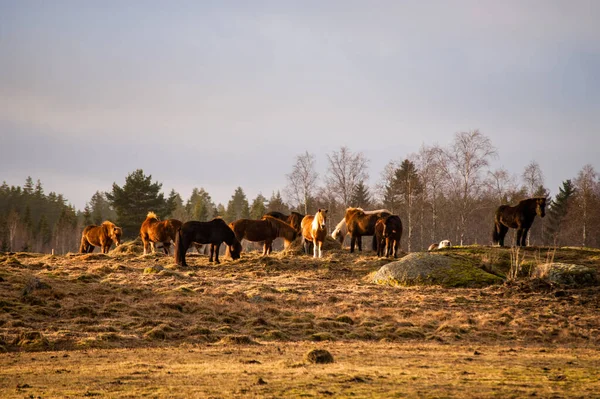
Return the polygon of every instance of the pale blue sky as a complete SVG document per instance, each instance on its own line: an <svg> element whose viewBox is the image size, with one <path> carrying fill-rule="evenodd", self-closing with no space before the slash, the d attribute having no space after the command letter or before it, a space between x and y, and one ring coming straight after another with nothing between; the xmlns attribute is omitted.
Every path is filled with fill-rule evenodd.
<svg viewBox="0 0 600 399"><path fill-rule="evenodd" d="M519 175L532 159L540 164L553 195L562 180L574 177L586 162L600 171L600 1L254 1L250 2L204 1L0 1L0 179L21 186L28 175L41 179L47 191L61 192L80 210L96 190L110 190L114 181L122 186L126 175L139 167L162 183L166 193L173 187L186 199L193 187L205 187L216 202L226 203L237 186L243 187L249 198L283 188L295 156L307 150L315 154L321 177L326 171L326 154L344 145L369 157L371 182L375 184L386 162L403 159L423 144L449 145L455 132L477 128L491 139L500 156L493 163Z"/></svg>

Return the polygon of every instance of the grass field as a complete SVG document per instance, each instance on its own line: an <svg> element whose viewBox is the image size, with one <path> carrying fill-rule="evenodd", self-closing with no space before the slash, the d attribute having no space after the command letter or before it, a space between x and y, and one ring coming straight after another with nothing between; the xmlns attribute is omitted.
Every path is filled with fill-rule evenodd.
<svg viewBox="0 0 600 399"><path fill-rule="evenodd" d="M390 260L376 259L371 252L359 255L338 250L328 251L323 259L281 254L263 258L254 253L217 265L209 264L205 256L189 255L190 268L177 267L170 256L123 253L54 256L22 253L0 255L0 351L0 397L319 397L600 397L599 287L572 288L555 286L527 280L484 288L394 287L371 284L368 276ZM452 248L453 253L471 257L487 269L502 275L510 265L510 250L485 247ZM554 260L599 267L600 251L565 248L552 253ZM336 361L330 364L311 364L303 356L313 348L327 349ZM525 251L525 263L537 263L548 256L549 249L530 248Z"/></svg>

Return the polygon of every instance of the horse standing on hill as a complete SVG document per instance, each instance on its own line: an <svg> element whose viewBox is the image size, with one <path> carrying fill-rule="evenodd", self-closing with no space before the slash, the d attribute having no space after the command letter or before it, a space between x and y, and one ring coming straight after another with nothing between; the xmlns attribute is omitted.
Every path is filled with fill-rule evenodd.
<svg viewBox="0 0 600 399"><path fill-rule="evenodd" d="M102 253L107 253L114 241L116 246L120 246L121 242L122 229L109 221L105 221L99 226L93 225L89 225L83 229L80 247L80 253L92 253L96 245L101 248Z"/></svg>
<svg viewBox="0 0 600 399"><path fill-rule="evenodd" d="M517 229L517 235L516 246L527 246L527 235L537 213L542 219L545 215L546 197L535 197L522 200L515 206L503 205L499 206L496 211L494 220L495 224L493 234L493 243L504 247L504 239L509 228L513 228Z"/></svg>
<svg viewBox="0 0 600 399"><path fill-rule="evenodd" d="M289 224L277 218L265 214L261 220L240 219L229 224L229 226L233 231L238 241L246 240L256 242L264 242L263 251L263 256L270 254L272 250L272 244L275 239L279 237L283 237L285 244L285 249L289 246L291 242L295 240L299 233Z"/></svg>
<svg viewBox="0 0 600 399"><path fill-rule="evenodd" d="M313 257L317 258L317 252L320 259L322 256L322 247L327 235L326 220L328 211L324 209L319 209L315 215L306 215L302 220L301 224L303 241L305 253L309 253L311 242L313 245Z"/></svg>
<svg viewBox="0 0 600 399"><path fill-rule="evenodd" d="M342 243L343 243L346 234L350 234L351 236L350 253L354 252L355 245L357 245L360 252L362 249L362 236L373 236L375 235L375 224L379 218L390 216L392 214L387 210L383 209L371 211L365 211L361 208L347 208L344 219L336 226L336 230L332 233L332 237ZM377 239L374 237L372 244L372 249L376 251L377 249ZM344 234L344 223L346 227L345 229L347 233Z"/></svg>
<svg viewBox="0 0 600 399"><path fill-rule="evenodd" d="M398 251L400 244L403 229L400 217L396 215L392 215L378 219L375 226L375 238L377 242L377 256L384 256L384 247L385 249L385 256L388 257L393 254L394 258L397 258Z"/></svg>
<svg viewBox="0 0 600 399"><path fill-rule="evenodd" d="M208 222L189 221L183 224L176 234L175 247L175 261L178 265L187 266L185 258L186 253L189 247L192 243L205 244L211 244L209 262L213 262L213 254L216 263L220 263L218 256L221 243L224 242L228 245L229 252L232 259L239 259L242 248L233 231L222 218L216 218Z"/></svg>
<svg viewBox="0 0 600 399"><path fill-rule="evenodd" d="M156 243L160 242L163 246L163 250L166 255L169 255L171 242L175 240L177 230L182 227L182 222L176 219L169 219L164 221L160 221L154 212L148 212L147 217L142 224L140 230L140 234L144 248L144 255L148 254L151 248L152 253L155 253L156 249Z"/></svg>

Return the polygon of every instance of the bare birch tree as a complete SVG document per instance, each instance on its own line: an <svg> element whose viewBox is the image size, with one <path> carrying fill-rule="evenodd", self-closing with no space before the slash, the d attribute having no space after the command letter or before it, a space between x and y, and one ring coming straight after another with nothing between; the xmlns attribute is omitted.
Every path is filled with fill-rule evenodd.
<svg viewBox="0 0 600 399"><path fill-rule="evenodd" d="M493 171L488 171L488 177L485 184L491 195L498 203L498 205L508 203L508 194L516 190L516 185L514 179L507 170L503 168L500 168Z"/></svg>
<svg viewBox="0 0 600 399"><path fill-rule="evenodd" d="M523 172L522 177L528 196L535 196L536 191L538 191L539 187L544 185L544 177L539 164L535 161L531 161L525 168Z"/></svg>
<svg viewBox="0 0 600 399"><path fill-rule="evenodd" d="M497 153L489 138L477 130L456 133L451 147L445 150L442 159L441 166L452 187L458 203L459 219L457 226L457 238L462 246L464 241L468 215L473 211L472 205L482 188L482 173L489 165L490 158L495 157Z"/></svg>
<svg viewBox="0 0 600 399"><path fill-rule="evenodd" d="M348 207L355 189L359 182L368 180L368 176L367 169L368 161L361 152L353 153L347 146L342 146L339 151L334 151L331 155L327 155L329 163L328 172L326 176L326 182L328 186L335 190L336 196L345 207Z"/></svg>
<svg viewBox="0 0 600 399"><path fill-rule="evenodd" d="M288 182L285 192L290 198L298 204L298 206L303 205L304 209L304 214L308 214L308 204L316 189L315 184L318 178L318 174L315 170L315 155L309 154L307 150L305 153L296 157L296 162L294 165L291 173L286 175Z"/></svg>
<svg viewBox="0 0 600 399"><path fill-rule="evenodd" d="M577 177L575 180L575 185L579 199L582 216L582 247L586 247L588 239L587 233L589 221L589 213L590 203L598 185L597 178L597 173L591 164L586 164L579 172Z"/></svg>

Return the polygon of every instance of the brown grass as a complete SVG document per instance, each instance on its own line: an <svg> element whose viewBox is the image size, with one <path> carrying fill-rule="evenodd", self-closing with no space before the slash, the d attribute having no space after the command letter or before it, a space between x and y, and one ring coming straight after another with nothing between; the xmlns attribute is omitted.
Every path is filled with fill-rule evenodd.
<svg viewBox="0 0 600 399"><path fill-rule="evenodd" d="M390 260L376 259L373 252L351 255L345 250L328 250L321 259L279 252L268 258L246 253L237 261L226 260L220 265L209 264L206 256L189 254L189 268L176 268L171 257L118 253L97 257L18 254L0 255L0 348L0 397L108 395L112 397L163 396L301 396L364 396L387 397L406 392L408 396L493 396L505 391L521 397L536 392L540 397L591 392L598 387L598 373L590 365L598 359L600 288L570 288L519 280L505 285L474 289L446 289L438 287L395 287L372 285L364 278ZM479 260L500 273L508 273L510 250L481 247L451 249ZM552 254L556 261L598 266L600 251L566 248ZM302 356L315 347L331 351L336 363L309 367ZM261 364L242 364L229 370L227 365L240 359L257 359ZM536 249L524 249L526 261L534 261ZM34 388L15 388L25 383ZM167 370L181 378L173 380Z"/></svg>

